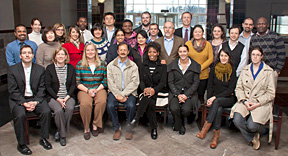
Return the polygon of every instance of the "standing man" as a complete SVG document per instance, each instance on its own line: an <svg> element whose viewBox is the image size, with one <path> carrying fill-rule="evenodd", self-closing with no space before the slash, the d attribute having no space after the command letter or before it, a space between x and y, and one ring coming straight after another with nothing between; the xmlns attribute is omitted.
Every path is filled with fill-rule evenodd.
<svg viewBox="0 0 288 156"><path fill-rule="evenodd" d="M51 115L50 109L45 99L45 93L44 68L41 66L31 62L34 57L33 50L30 45L23 45L20 50L20 57L22 61L8 68L8 90L10 95L9 98L9 103L10 107L13 117L15 134L18 142L17 150L22 154L29 155L33 153L26 145L25 132L25 128L26 112L33 112L40 117L41 131L41 138L39 142L46 150L52 149L52 145L48 142L49 134L49 126Z"/></svg>
<svg viewBox="0 0 288 156"><path fill-rule="evenodd" d="M162 64L169 64L178 57L178 47L183 44L184 44L184 39L175 35L174 36L175 29L174 25L171 21L167 21L164 25L164 36L161 37L154 41L158 43L159 43L161 47L161 51L159 57L161 61Z"/></svg>
<svg viewBox="0 0 288 156"><path fill-rule="evenodd" d="M193 38L193 28L191 27L192 15L191 13L187 11L188 12L184 12L181 17L182 23L183 23L183 27L179 28L175 30L175 35L180 37L183 38L185 43Z"/></svg>
<svg viewBox="0 0 288 156"><path fill-rule="evenodd" d="M104 33L102 37L107 39L110 43L111 44L113 44L114 40L113 35L117 29L116 28L114 25L115 21L115 17L114 13L110 12L106 12L108 13L105 13L104 18L104 20L105 26L103 27L103 31Z"/></svg>
<svg viewBox="0 0 288 156"><path fill-rule="evenodd" d="M254 25L253 19L249 17L248 17L246 18L245 18L243 23L242 24L243 30L241 34L240 33L239 41L245 46L246 50L246 53L247 51L249 54L249 49L251 37L255 34L252 32ZM248 53L247 56L249 56Z"/></svg>
<svg viewBox="0 0 288 156"><path fill-rule="evenodd" d="M78 27L80 28L80 32L81 36L80 38L80 42L83 42L84 44L88 41L94 38L94 36L90 33L92 32L86 29L87 27L87 18L85 17L80 17L77 22Z"/></svg>
<svg viewBox="0 0 288 156"><path fill-rule="evenodd" d="M37 45L35 42L28 40L27 39L27 31L25 26L21 24L15 26L14 34L16 38L16 40L8 44L6 48L6 59L9 66L11 66L21 62L20 55L20 48L24 45L28 45L32 47L33 51L33 56L34 56L32 60L33 63L36 63L36 57Z"/></svg>
<svg viewBox="0 0 288 156"><path fill-rule="evenodd" d="M151 25L150 23L149 32L150 36L148 38L146 42L147 43L153 42L160 37L158 35L159 31L159 27L158 24L154 23L152 23Z"/></svg>
<svg viewBox="0 0 288 156"><path fill-rule="evenodd" d="M264 56L262 60L274 70L275 85L277 88L277 80L280 73L285 63L286 55L284 42L282 38L278 33L271 31L268 29L269 25L267 19L263 17L261 17L257 19L256 27L257 29L257 33L252 36L251 39L250 45L250 49L256 46L260 46L262 48Z"/></svg>
<svg viewBox="0 0 288 156"><path fill-rule="evenodd" d="M108 94L107 110L111 118L114 131L113 140L119 140L121 135L121 129L119 121L117 112L115 109L119 103L123 103L126 109L127 127L128 125L126 136L125 135L126 140L131 140L133 137L133 135L130 127L129 129L129 124L133 119L135 115L136 111L136 102L137 90L139 83L139 74L137 65L132 61L128 57L129 52L127 43L123 42L119 44L117 49L118 57L108 64L107 69L107 76L109 93Z"/></svg>
<svg viewBox="0 0 288 156"><path fill-rule="evenodd" d="M134 31L137 33L141 32L139 31L141 30L145 30L148 36L150 36L149 33L149 28L151 21L151 14L148 12L146 11L142 13L141 16L141 20L142 24L138 27L133 30ZM160 37L164 36L163 35L161 31L162 30L159 30L158 35Z"/></svg>

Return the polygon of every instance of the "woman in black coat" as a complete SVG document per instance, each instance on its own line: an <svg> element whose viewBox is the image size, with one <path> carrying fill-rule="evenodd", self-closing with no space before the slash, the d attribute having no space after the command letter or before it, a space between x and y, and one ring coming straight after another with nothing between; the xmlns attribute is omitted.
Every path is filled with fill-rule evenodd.
<svg viewBox="0 0 288 156"><path fill-rule="evenodd" d="M139 120L143 115L146 111L150 125L151 131L151 138L155 140L158 136L157 131L157 123L155 110L156 104L157 95L164 87L167 81L167 67L165 64L161 64L161 62L159 59L159 54L161 50L161 46L157 43L156 42L152 42L147 45L147 47L146 52L149 59L143 62L143 65L141 65L140 70L140 89L143 94L143 95L139 103L135 118L132 120L131 125L133 127L138 124Z"/></svg>
<svg viewBox="0 0 288 156"><path fill-rule="evenodd" d="M148 38L148 36L146 32L147 31L142 30L137 34L136 38L137 36L137 43L130 51L129 56L133 58L133 60L137 65L139 69L141 66L144 62L144 61L148 60L147 51L147 46L146 42Z"/></svg>
<svg viewBox="0 0 288 156"><path fill-rule="evenodd" d="M198 99L197 89L200 82L199 75L201 71L201 66L195 61L189 57L188 58L189 49L187 45L180 45L178 50L179 58L175 60L168 65L168 74L169 96L169 104L174 120L174 130L179 132L179 134L184 135L186 130L184 123L184 118L188 117L190 113L196 114L200 106Z"/></svg>
<svg viewBox="0 0 288 156"><path fill-rule="evenodd" d="M45 73L45 82L47 93L47 100L48 104L51 109L55 114L55 123L58 129L55 135L55 139L56 141L60 140L60 144L65 147L66 143L66 133L69 129L70 121L72 117L75 104L75 97L74 93L76 86L76 76L74 67L70 64L68 64L69 60L69 55L66 49L62 47L56 49L53 55L53 60L52 58L53 63L47 66Z"/></svg>

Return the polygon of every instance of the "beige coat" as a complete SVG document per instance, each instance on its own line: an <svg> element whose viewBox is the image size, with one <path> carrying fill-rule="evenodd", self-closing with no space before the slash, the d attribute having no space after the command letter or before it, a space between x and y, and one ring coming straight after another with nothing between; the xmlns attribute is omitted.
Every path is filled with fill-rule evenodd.
<svg viewBox="0 0 288 156"><path fill-rule="evenodd" d="M230 117L233 118L235 112L240 113L244 118L251 113L252 118L254 123L255 122L263 125L267 123L268 120L270 120L270 127L269 142L273 141L272 140L273 122L273 102L275 95L274 73L273 69L264 63L263 68L258 75L254 81L250 68L252 64L250 64L243 68L237 83L235 91L238 100L236 104L232 108L231 112ZM245 100L256 103L260 103L262 105L251 111L247 110L246 106L241 102L239 102Z"/></svg>
<svg viewBox="0 0 288 156"><path fill-rule="evenodd" d="M137 96L137 89L140 82L139 79L139 74L137 65L132 61L129 58L127 61L126 68L125 66L123 73L124 85L124 89L122 92L122 73L120 68L118 65L118 56L117 58L110 62L107 67L107 74L108 88L109 92L111 92L116 98L119 94L123 97L128 97L131 93L133 96Z"/></svg>

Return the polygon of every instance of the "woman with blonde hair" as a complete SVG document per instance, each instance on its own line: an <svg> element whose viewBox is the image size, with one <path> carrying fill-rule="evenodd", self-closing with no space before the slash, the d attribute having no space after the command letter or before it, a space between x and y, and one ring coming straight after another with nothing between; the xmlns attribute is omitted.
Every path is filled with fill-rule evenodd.
<svg viewBox="0 0 288 156"><path fill-rule="evenodd" d="M90 139L90 129L89 127L91 119L91 114L93 100L95 105L94 112L92 135L96 137L99 133L103 133L102 117L104 113L106 107L107 93L105 89L107 86L107 70L105 62L99 59L96 46L92 43L87 43L85 47L82 59L76 66L76 83L79 90L78 95L78 99L80 103L80 113L84 126L84 139L86 140Z"/></svg>
<svg viewBox="0 0 288 156"><path fill-rule="evenodd" d="M58 42L62 45L65 43L66 33L65 25L61 23L56 23L55 25L54 23L53 29L56 35L56 38Z"/></svg>

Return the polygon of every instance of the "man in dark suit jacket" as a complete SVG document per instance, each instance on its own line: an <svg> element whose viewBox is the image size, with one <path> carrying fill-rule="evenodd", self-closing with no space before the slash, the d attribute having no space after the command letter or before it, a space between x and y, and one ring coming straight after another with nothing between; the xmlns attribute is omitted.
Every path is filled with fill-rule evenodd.
<svg viewBox="0 0 288 156"><path fill-rule="evenodd" d="M39 143L47 150L52 149L51 144L47 140L49 137L49 126L51 115L49 106L44 98L45 94L44 68L39 65L32 63L32 60L34 56L32 49L29 45L23 45L20 50L20 54L21 62L12 66L8 67L8 90L10 95L9 99L9 103L11 111L13 116L14 124L14 128L16 135L18 143L17 149L21 154L29 155L33 152L26 146L25 131L25 126L26 112L33 112L40 116L41 132L41 138Z"/></svg>
<svg viewBox="0 0 288 156"><path fill-rule="evenodd" d="M155 42L159 43L161 47L161 51L159 57L161 61L162 64L169 64L179 56L178 53L178 47L183 44L184 44L184 39L174 35L175 30L174 25L171 21L167 21L164 25L164 36L161 37L155 40Z"/></svg>
<svg viewBox="0 0 288 156"><path fill-rule="evenodd" d="M149 31L149 29L151 21L151 14L148 12L146 11L142 13L141 16L141 20L142 24L138 27L133 30L134 31L137 33L139 33L141 29L142 30L145 30L148 36L150 36ZM164 36L163 35L160 29L159 28L158 36L160 37Z"/></svg>
<svg viewBox="0 0 288 156"><path fill-rule="evenodd" d="M181 17L182 23L183 23L183 27L176 29L174 34L179 37L183 38L185 43L193 38L193 28L191 27L192 15L190 12L184 12Z"/></svg>
<svg viewBox="0 0 288 156"><path fill-rule="evenodd" d="M111 43L109 44L113 44L115 38L114 34L117 29L114 24L115 22L115 17L114 13L110 12L106 12L108 13L105 13L104 17L104 21L105 25L103 28L103 31L104 33L102 37L106 39Z"/></svg>

